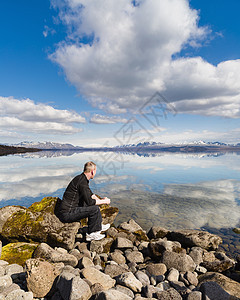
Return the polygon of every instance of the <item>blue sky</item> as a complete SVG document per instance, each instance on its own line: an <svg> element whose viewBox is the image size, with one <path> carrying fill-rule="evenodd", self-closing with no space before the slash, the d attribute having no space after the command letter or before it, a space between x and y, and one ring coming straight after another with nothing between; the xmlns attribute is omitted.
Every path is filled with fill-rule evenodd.
<svg viewBox="0 0 240 300"><path fill-rule="evenodd" d="M79 0L60 0L22 1L0 1L0 142L14 144L25 140L32 141L52 141L83 146L96 145L115 145L145 141L152 141L169 143L190 142L195 140L220 141L231 143L239 142L240 122L240 27L238 15L240 4L238 0L222 1L152 0L131 2L127 0L116 1L112 0L93 1ZM159 93L150 101L155 92Z"/></svg>

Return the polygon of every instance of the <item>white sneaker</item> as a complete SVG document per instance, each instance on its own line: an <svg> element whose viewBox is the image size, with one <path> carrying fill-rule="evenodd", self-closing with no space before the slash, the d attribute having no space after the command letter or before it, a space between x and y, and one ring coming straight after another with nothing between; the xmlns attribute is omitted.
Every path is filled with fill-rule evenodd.
<svg viewBox="0 0 240 300"><path fill-rule="evenodd" d="M100 231L96 232L93 232L89 234L86 233L86 241L99 240L103 239L105 236L105 235L100 233Z"/></svg>
<svg viewBox="0 0 240 300"><path fill-rule="evenodd" d="M102 224L102 230L100 231L105 231L109 229L111 225L109 224Z"/></svg>

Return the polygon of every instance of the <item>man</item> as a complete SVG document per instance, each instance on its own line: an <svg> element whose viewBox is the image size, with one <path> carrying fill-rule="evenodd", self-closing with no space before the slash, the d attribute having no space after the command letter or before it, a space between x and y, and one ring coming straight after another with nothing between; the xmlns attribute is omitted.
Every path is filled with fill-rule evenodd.
<svg viewBox="0 0 240 300"><path fill-rule="evenodd" d="M100 240L106 236L100 232L105 231L110 227L110 224L103 225L101 213L98 205L103 204L110 204L110 199L106 197L102 199L93 194L89 187L89 180L94 178L96 171L96 164L91 161L86 163L85 162L83 173L77 176L70 182L65 191L60 206L59 212L61 221L66 223L79 221L84 218L88 217L88 232L86 235L86 241L96 240Z"/></svg>

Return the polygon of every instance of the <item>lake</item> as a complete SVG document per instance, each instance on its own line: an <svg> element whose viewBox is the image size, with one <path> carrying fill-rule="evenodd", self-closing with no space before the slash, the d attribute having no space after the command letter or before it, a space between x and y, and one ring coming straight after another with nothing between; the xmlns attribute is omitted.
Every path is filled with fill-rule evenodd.
<svg viewBox="0 0 240 300"><path fill-rule="evenodd" d="M81 173L85 162L91 160L97 164L97 175L90 183L91 190L101 196L108 196L111 200L111 205L119 208L119 214L116 220L115 225L132 218L146 230L155 225L161 226L171 230L189 228L207 230L221 236L224 240L222 248L233 257L240 252L240 236L231 230L240 225L240 156L235 153L204 153L198 154L158 153L133 153L99 152L43 151L41 152L4 156L0 157L0 207L8 205L19 205L28 206L46 196L62 197L64 191L67 185L75 175Z"/></svg>

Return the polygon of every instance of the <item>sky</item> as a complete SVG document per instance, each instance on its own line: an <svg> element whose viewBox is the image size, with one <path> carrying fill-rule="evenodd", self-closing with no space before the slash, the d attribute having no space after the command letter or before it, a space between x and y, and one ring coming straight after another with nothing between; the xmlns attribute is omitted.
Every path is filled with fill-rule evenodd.
<svg viewBox="0 0 240 300"><path fill-rule="evenodd" d="M70 143L77 146L117 146L142 142L183 143L201 140L213 142L240 143L240 23L238 13L240 9L239 0L220 1L174 0L87 0L11 0L0 2L0 144L15 144L24 141Z"/></svg>

